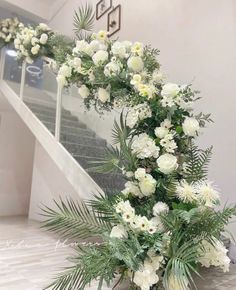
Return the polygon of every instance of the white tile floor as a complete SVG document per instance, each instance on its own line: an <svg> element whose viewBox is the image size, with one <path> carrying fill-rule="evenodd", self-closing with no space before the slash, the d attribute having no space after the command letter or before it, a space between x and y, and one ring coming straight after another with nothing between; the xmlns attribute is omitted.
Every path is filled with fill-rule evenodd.
<svg viewBox="0 0 236 290"><path fill-rule="evenodd" d="M73 252L69 247L64 247L58 243L58 240L55 236L41 230L38 223L30 221L24 218L17 217L15 218L0 218L0 290L42 290L52 279L57 271L69 264L66 258ZM223 274L219 271L214 270L208 271L203 271L203 277L205 277L205 282L197 281L197 284L200 290L236 290L236 266L232 264L230 273Z"/></svg>

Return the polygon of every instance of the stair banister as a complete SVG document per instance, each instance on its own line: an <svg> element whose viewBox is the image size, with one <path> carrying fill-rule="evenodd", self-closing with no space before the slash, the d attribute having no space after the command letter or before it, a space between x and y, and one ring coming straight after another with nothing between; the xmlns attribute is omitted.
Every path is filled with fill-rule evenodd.
<svg viewBox="0 0 236 290"><path fill-rule="evenodd" d="M57 91L56 108L56 115L55 132L55 137L57 141L60 141L61 122L61 118L62 104L62 88L58 83L57 87Z"/></svg>

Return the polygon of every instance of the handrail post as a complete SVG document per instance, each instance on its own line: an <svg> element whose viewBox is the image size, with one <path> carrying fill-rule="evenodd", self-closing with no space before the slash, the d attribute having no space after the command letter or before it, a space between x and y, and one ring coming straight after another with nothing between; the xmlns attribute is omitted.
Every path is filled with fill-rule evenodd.
<svg viewBox="0 0 236 290"><path fill-rule="evenodd" d="M57 96L56 111L56 115L55 132L55 137L57 141L60 141L61 122L62 103L62 88L58 83L57 92Z"/></svg>
<svg viewBox="0 0 236 290"><path fill-rule="evenodd" d="M22 64L21 80L20 87L20 91L19 95L21 100L23 100L23 96L25 83L26 71L26 61L24 60Z"/></svg>
<svg viewBox="0 0 236 290"><path fill-rule="evenodd" d="M6 51L5 48L2 48L1 51L1 56L0 71L0 80L2 80L4 76L4 70L5 66L6 54L5 55Z"/></svg>

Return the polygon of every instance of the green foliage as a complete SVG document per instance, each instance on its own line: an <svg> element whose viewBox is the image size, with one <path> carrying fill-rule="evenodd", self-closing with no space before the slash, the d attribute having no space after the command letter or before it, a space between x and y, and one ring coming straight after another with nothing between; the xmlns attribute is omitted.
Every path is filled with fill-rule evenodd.
<svg viewBox="0 0 236 290"><path fill-rule="evenodd" d="M74 30L77 38L81 40L84 39L88 38L89 36L88 32L91 32L92 30L93 29L95 16L92 5L86 3L86 5L78 8L78 11L75 11L74 16Z"/></svg>
<svg viewBox="0 0 236 290"><path fill-rule="evenodd" d="M99 236L105 232L109 232L111 228L110 222L99 218L95 211L89 209L87 205L84 202L78 203L68 199L66 203L61 200L60 203L55 201L56 209L51 209L46 206L42 208L43 212L43 216L48 219L43 223L43 227L49 230L54 232L59 233L65 238L74 239L84 239L88 238L92 236Z"/></svg>
<svg viewBox="0 0 236 290"><path fill-rule="evenodd" d="M185 170L184 177L189 183L193 182L197 182L201 180L203 180L207 178L208 169L208 165L211 159L213 146L211 147L205 150L205 151L200 149L196 146L194 145L192 141L190 141L189 148L189 150L187 154L186 165Z"/></svg>
<svg viewBox="0 0 236 290"><path fill-rule="evenodd" d="M99 278L99 289L101 289L103 282L110 283L114 276L117 266L119 262L115 257L113 257L108 247L106 246L94 246L91 245L87 246L79 246L77 249L78 253L76 257L72 259L74 265L65 269L65 272L55 279L56 280L45 289L60 290L65 290L78 289L82 290L90 283L95 279Z"/></svg>
<svg viewBox="0 0 236 290"><path fill-rule="evenodd" d="M144 63L146 68L149 72L153 72L154 70L158 70L160 66L157 60L157 55L159 54L159 50L158 49L154 49L150 46L146 46L144 49Z"/></svg>

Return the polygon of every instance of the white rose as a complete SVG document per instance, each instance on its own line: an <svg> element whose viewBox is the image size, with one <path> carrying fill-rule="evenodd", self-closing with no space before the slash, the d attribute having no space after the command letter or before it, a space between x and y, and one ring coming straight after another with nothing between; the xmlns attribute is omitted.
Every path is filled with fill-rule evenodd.
<svg viewBox="0 0 236 290"><path fill-rule="evenodd" d="M157 127L155 130L155 135L159 138L161 139L165 137L169 132L169 130L167 128L163 127Z"/></svg>
<svg viewBox="0 0 236 290"><path fill-rule="evenodd" d="M100 50L98 51L94 54L92 58L94 63L96 66L101 65L108 60L108 52L103 50Z"/></svg>
<svg viewBox="0 0 236 290"><path fill-rule="evenodd" d="M142 58L138 56L133 56L128 59L128 67L131 71L136 72L141 72L143 70L144 66L144 64Z"/></svg>
<svg viewBox="0 0 236 290"><path fill-rule="evenodd" d="M157 160L157 164L159 168L160 171L165 174L168 174L172 172L178 168L177 158L175 156L168 153L161 155Z"/></svg>
<svg viewBox="0 0 236 290"><path fill-rule="evenodd" d="M155 194L156 187L156 183L157 183L155 179L149 174L145 174L147 175L139 182L139 186L141 191L144 196L149 196L153 194L154 192Z"/></svg>
<svg viewBox="0 0 236 290"><path fill-rule="evenodd" d="M40 47L40 45L36 44L38 45L36 45L31 48L31 52L33 55L37 55L39 51Z"/></svg>
<svg viewBox="0 0 236 290"><path fill-rule="evenodd" d="M196 135L200 128L199 123L195 118L186 117L182 125L183 130L186 135L189 136L193 137L196 136Z"/></svg>
<svg viewBox="0 0 236 290"><path fill-rule="evenodd" d="M48 35L44 33L43 33L40 38L40 43L43 44L43 45L47 43L48 39Z"/></svg>
<svg viewBox="0 0 236 290"><path fill-rule="evenodd" d="M179 93L180 89L178 85L176 84L170 83L168 83L164 85L161 92L162 96L169 97L174 97Z"/></svg>
<svg viewBox="0 0 236 290"><path fill-rule="evenodd" d="M79 93L81 97L85 99L86 98L89 96L90 92L87 86L86 85L82 85L78 90Z"/></svg>
<svg viewBox="0 0 236 290"><path fill-rule="evenodd" d="M135 172L135 177L137 180L141 180L146 176L146 172L145 168L138 168Z"/></svg>
<svg viewBox="0 0 236 290"><path fill-rule="evenodd" d="M114 226L111 231L110 236L112 238L117 238L121 239L123 238L127 239L128 238L128 234L124 226L122 225L116 225L118 226Z"/></svg>
<svg viewBox="0 0 236 290"><path fill-rule="evenodd" d="M103 88L99 88L98 91L98 99L103 103L104 103L110 100L110 94L107 90Z"/></svg>
<svg viewBox="0 0 236 290"><path fill-rule="evenodd" d="M156 216L157 216L162 213L168 213L169 209L168 205L165 203L161 202L158 202L154 205L153 210L153 215Z"/></svg>

